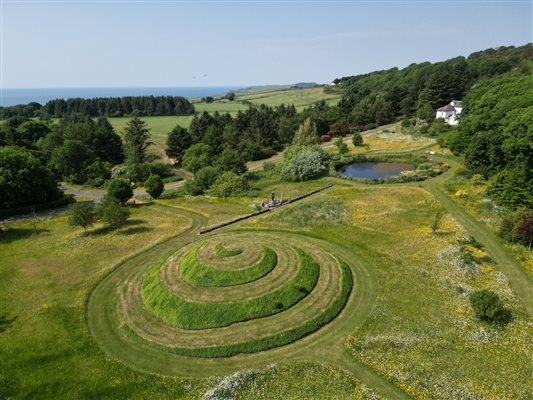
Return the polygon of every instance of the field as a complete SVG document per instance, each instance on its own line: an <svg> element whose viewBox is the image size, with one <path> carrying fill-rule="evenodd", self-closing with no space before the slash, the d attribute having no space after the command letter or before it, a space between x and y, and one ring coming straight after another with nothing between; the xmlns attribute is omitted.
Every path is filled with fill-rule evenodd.
<svg viewBox="0 0 533 400"><path fill-rule="evenodd" d="M238 94L236 100L241 101L245 100L255 104L266 104L272 106L294 104L298 111L320 100L324 100L330 104L336 104L340 99L342 93L339 92L332 89L330 93L325 92L323 87L315 87L317 88L299 89L288 89L265 92L248 93Z"/></svg>
<svg viewBox="0 0 533 400"><path fill-rule="evenodd" d="M331 177L291 184L265 172L257 172L252 184L257 197L222 199L203 197L175 197L133 207L129 225L114 232L97 226L87 231L69 226L65 214L7 223L0 234L0 316L5 319L0 336L0 398L41 398L296 399L518 399L530 396L531 278L526 257L515 261L516 251L502 246L482 211L453 195L455 190L464 189L475 199L477 187L453 175L461 161L444 154L440 156L452 165L451 171L420 184L368 185ZM394 125L365 133L366 147L353 150L374 153L426 153L430 148L442 153L431 140L397 134ZM473 317L467 294L484 287L496 291L515 318L505 327L494 327ZM250 212L273 191L289 199L331 183L335 186L314 196L253 219L199 236L197 230ZM437 210L442 208L446 215L435 235L429 227Z"/></svg>

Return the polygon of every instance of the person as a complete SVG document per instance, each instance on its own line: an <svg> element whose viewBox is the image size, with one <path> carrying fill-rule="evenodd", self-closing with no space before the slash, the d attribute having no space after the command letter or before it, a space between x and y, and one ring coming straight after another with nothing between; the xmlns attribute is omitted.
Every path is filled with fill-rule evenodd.
<svg viewBox="0 0 533 400"><path fill-rule="evenodd" d="M275 194L274 190L271 194L271 199L273 202L275 198Z"/></svg>

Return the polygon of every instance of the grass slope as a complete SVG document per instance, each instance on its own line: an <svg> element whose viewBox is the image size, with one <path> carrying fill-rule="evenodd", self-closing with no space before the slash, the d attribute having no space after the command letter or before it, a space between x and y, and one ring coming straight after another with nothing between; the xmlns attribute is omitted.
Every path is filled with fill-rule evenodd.
<svg viewBox="0 0 533 400"><path fill-rule="evenodd" d="M238 303L203 303L191 302L177 295L162 287L159 277L159 270L165 259L151 268L144 278L142 292L142 298L148 308L159 317L170 324L186 329L203 329L227 326L235 323L268 316L287 310L311 292L316 284L319 274L319 266L313 258L300 249L295 248L298 258L298 272L294 279L271 293ZM189 257L195 257L195 251L189 253ZM190 262L186 256L184 262Z"/></svg>
<svg viewBox="0 0 533 400"><path fill-rule="evenodd" d="M263 256L257 264L243 270L222 270L203 265L198 262L197 256L198 246L185 255L180 264L180 272L185 281L198 286L224 286L239 285L252 282L263 277L271 271L277 265L277 257L275 252L269 247L264 247L263 252ZM241 250L225 250L219 243L215 249L220 249L217 253L222 252L222 257L231 257L240 254Z"/></svg>

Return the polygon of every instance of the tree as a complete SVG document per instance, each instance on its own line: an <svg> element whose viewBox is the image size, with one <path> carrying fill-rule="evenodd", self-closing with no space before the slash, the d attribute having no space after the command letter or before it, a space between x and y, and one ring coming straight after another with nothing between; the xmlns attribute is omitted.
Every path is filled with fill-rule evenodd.
<svg viewBox="0 0 533 400"><path fill-rule="evenodd" d="M533 215L531 215L520 223L518 225L516 231L518 239L528 246L529 251L530 250L533 242Z"/></svg>
<svg viewBox="0 0 533 400"><path fill-rule="evenodd" d="M249 184L247 180L244 176L235 174L235 173L229 171L225 172L218 177L212 185L209 191L211 195L219 197L226 197L240 195L244 195L249 189Z"/></svg>
<svg viewBox="0 0 533 400"><path fill-rule="evenodd" d="M133 191L130 183L125 180L121 179L111 179L107 184L107 194L117 199L123 204L127 202L133 195Z"/></svg>
<svg viewBox="0 0 533 400"><path fill-rule="evenodd" d="M206 191L216 180L220 175L220 170L212 166L207 166L202 168L195 173L194 180L194 188L193 193L200 194Z"/></svg>
<svg viewBox="0 0 533 400"><path fill-rule="evenodd" d="M137 116L129 121L124 129L124 135L126 154L128 163L141 164L145 161L146 149L153 143L149 141L150 135L150 129L146 126L146 122L142 121Z"/></svg>
<svg viewBox="0 0 533 400"><path fill-rule="evenodd" d="M357 131L353 133L352 140L352 144L357 147L358 146L362 146L363 144L363 138L360 132Z"/></svg>
<svg viewBox="0 0 533 400"><path fill-rule="evenodd" d="M446 212L442 209L437 209L435 212L433 219L430 225L432 232L433 235L435 235L437 231L440 227L442 220Z"/></svg>
<svg viewBox="0 0 533 400"><path fill-rule="evenodd" d="M95 154L86 144L79 140L66 139L61 146L53 150L49 164L57 173L68 181L75 183L83 183L87 180L86 168L96 160Z"/></svg>
<svg viewBox="0 0 533 400"><path fill-rule="evenodd" d="M52 175L50 171L43 166L40 161L36 158L27 150L15 147L0 147L0 208L2 209L49 202L58 199L62 193L57 186L57 182Z"/></svg>
<svg viewBox="0 0 533 400"><path fill-rule="evenodd" d="M119 200L113 196L109 195L105 195L101 203L97 207L97 214L100 219L110 228L115 229L124 225L127 221L130 215L130 213L128 209L122 206Z"/></svg>
<svg viewBox="0 0 533 400"><path fill-rule="evenodd" d="M524 172L516 169L505 169L492 177L486 191L489 196L499 205L514 210L520 207L533 207L533 198L531 180L528 184L524 176Z"/></svg>
<svg viewBox="0 0 533 400"><path fill-rule="evenodd" d="M146 191L151 197L155 199L159 198L162 193L164 189L164 183L160 176L156 174L151 174L147 180L145 181L144 186Z"/></svg>
<svg viewBox="0 0 533 400"><path fill-rule="evenodd" d="M293 139L295 134L293 125L290 118L286 117L281 117L279 121L277 135L279 142L283 145L290 144Z"/></svg>
<svg viewBox="0 0 533 400"><path fill-rule="evenodd" d="M418 99L417 114L416 112L417 117L427 122L431 122L435 117L435 113L430 102L429 93L427 89L424 89L420 94Z"/></svg>
<svg viewBox="0 0 533 400"><path fill-rule="evenodd" d="M124 161L124 151L122 141L119 135L115 131L113 127L107 118L101 117L97 120L94 130L90 136L88 145L92 148L100 160L109 162L113 164L118 164Z"/></svg>
<svg viewBox="0 0 533 400"><path fill-rule="evenodd" d="M533 240L533 210L529 209L520 209L513 213L508 215L503 218L500 224L499 231L499 235L506 240L510 242L517 242L526 245L530 250Z"/></svg>
<svg viewBox="0 0 533 400"><path fill-rule="evenodd" d="M505 322L509 320L510 314L504 307L498 295L490 290L482 290L473 292L469 297L469 300L476 315L482 320L490 322Z"/></svg>
<svg viewBox="0 0 533 400"><path fill-rule="evenodd" d="M188 149L185 152L183 156L182 167L186 170L194 173L200 169L211 164L211 158L212 150L210 146L202 143L198 143L193 145Z"/></svg>
<svg viewBox="0 0 533 400"><path fill-rule="evenodd" d="M10 144L15 145L21 147L26 147L30 148L34 146L39 139L43 138L51 131L50 127L47 123L40 121L30 120L23 123L17 127L13 136Z"/></svg>
<svg viewBox="0 0 533 400"><path fill-rule="evenodd" d="M192 138L188 130L178 125L167 134L167 138L166 143L167 147L165 150L166 155L170 158L175 159L176 164L180 165L182 161L183 154L192 144Z"/></svg>
<svg viewBox="0 0 533 400"><path fill-rule="evenodd" d="M231 171L236 173L241 174L247 171L247 168L241 154L235 149L229 148L225 148L222 152L217 158L215 162L215 166L219 168L223 171Z"/></svg>
<svg viewBox="0 0 533 400"><path fill-rule="evenodd" d="M338 152L340 155L344 155L348 153L349 151L348 147L342 138L343 137L338 137L336 141L335 140L335 145L337 148Z"/></svg>
<svg viewBox="0 0 533 400"><path fill-rule="evenodd" d="M317 133L317 129L315 124L309 117L300 126L293 140L293 145L308 145L319 144L319 137Z"/></svg>
<svg viewBox="0 0 533 400"><path fill-rule="evenodd" d="M350 122L344 119L342 119L337 121L331 126L330 132L329 130L329 135L333 137L343 137L349 134L351 129Z"/></svg>
<svg viewBox="0 0 533 400"><path fill-rule="evenodd" d="M97 219L94 205L88 202L83 202L81 203L76 203L72 204L69 208L69 224L72 226L80 226L86 231L88 227L94 224Z"/></svg>
<svg viewBox="0 0 533 400"><path fill-rule="evenodd" d="M230 101L234 101L236 96L234 92L229 92L223 97L226 99Z"/></svg>

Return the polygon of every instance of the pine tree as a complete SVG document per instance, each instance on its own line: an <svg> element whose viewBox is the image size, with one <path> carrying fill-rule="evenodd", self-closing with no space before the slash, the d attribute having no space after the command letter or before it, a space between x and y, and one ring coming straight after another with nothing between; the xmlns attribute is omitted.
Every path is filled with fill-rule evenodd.
<svg viewBox="0 0 533 400"><path fill-rule="evenodd" d="M145 161L146 149L153 143L149 141L150 135L150 129L146 126L146 122L142 121L137 116L128 122L124 130L125 134L124 136L127 160L131 164L141 164Z"/></svg>
<svg viewBox="0 0 533 400"><path fill-rule="evenodd" d="M168 157L175 159L176 163L180 164L184 153L192 144L192 138L188 130L178 125L168 133L166 142L167 148L165 152Z"/></svg>

